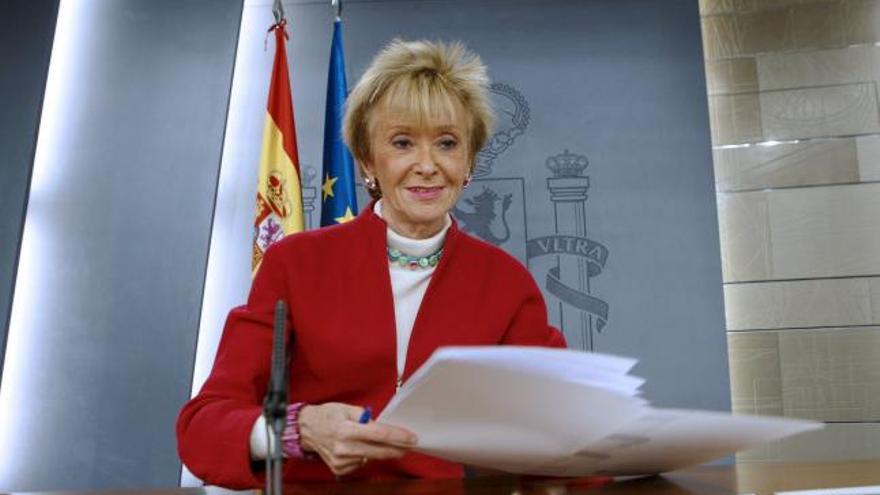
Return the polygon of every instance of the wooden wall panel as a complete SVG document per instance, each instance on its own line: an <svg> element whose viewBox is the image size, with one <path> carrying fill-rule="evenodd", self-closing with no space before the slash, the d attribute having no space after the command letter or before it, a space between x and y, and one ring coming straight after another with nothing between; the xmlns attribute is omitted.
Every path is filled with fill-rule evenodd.
<svg viewBox="0 0 880 495"><path fill-rule="evenodd" d="M774 188L824 184L850 183L865 180L866 175L875 174L880 175L880 165L863 171L863 163L868 155L880 157L880 139L875 149L873 141L861 151L857 138L842 138L794 143L787 143L770 146L754 146L713 150L717 190L727 192L741 190ZM880 164L880 159L872 162Z"/></svg>
<svg viewBox="0 0 880 495"><path fill-rule="evenodd" d="M880 331L880 327L854 329L828 329L779 331L779 356L783 395L783 408L786 416L805 418L827 421L880 421Z"/></svg>
<svg viewBox="0 0 880 495"><path fill-rule="evenodd" d="M880 194L880 183L773 191L768 193L772 260L772 279L782 279L817 277L880 275Z"/></svg>
<svg viewBox="0 0 880 495"><path fill-rule="evenodd" d="M862 184L736 193L719 193L719 209L724 277L725 282L758 281L846 276L880 275L880 182Z"/></svg>
<svg viewBox="0 0 880 495"><path fill-rule="evenodd" d="M750 414L784 415L778 336L776 332L728 333L729 356L731 375L731 396L732 410L737 413Z"/></svg>
<svg viewBox="0 0 880 495"><path fill-rule="evenodd" d="M741 45L740 37L737 32L736 17L725 15L705 17L702 20L702 29L704 52L704 57L710 60L728 58L740 56L743 52Z"/></svg>
<svg viewBox="0 0 880 495"><path fill-rule="evenodd" d="M843 4L846 12L845 27L847 44L851 45L872 43L880 39L880 24L877 23L880 18L880 1L876 0L846 0Z"/></svg>
<svg viewBox="0 0 880 495"><path fill-rule="evenodd" d="M880 136L875 135L871 136L863 136L856 139L859 174L860 181L880 181Z"/></svg>
<svg viewBox="0 0 880 495"><path fill-rule="evenodd" d="M772 274L772 250L769 223L768 199L766 193L761 191L732 194L718 194L718 202L723 281L754 280L767 280Z"/></svg>
<svg viewBox="0 0 880 495"><path fill-rule="evenodd" d="M830 422L825 430L788 439L738 456L739 461L854 459L875 457L880 450L880 365L880 288L880 115L877 86L880 76L880 0L700 0L720 229L733 409L738 412L813 418Z"/></svg>
<svg viewBox="0 0 880 495"><path fill-rule="evenodd" d="M759 88L756 62L754 57L741 58L707 61L705 67L707 79L707 90L709 95L751 92L757 92Z"/></svg>
<svg viewBox="0 0 880 495"><path fill-rule="evenodd" d="M729 144L745 142L762 141L763 136L759 95L755 93L709 96L710 123L713 142L720 144Z"/></svg>
<svg viewBox="0 0 880 495"><path fill-rule="evenodd" d="M789 9L778 9L755 12L749 12L731 17L735 27L735 34L739 42L737 45L742 51L736 55L742 55L793 49L797 47L794 35L795 30L794 17Z"/></svg>
<svg viewBox="0 0 880 495"><path fill-rule="evenodd" d="M876 62L880 49L872 45L862 45L853 47L804 52L787 52L756 55L755 62L759 88L763 91L859 83L877 80Z"/></svg>
<svg viewBox="0 0 880 495"><path fill-rule="evenodd" d="M728 339L730 353L732 400L734 411L741 413L769 414L834 422L864 421L880 421L880 366L875 365L880 361L880 327L862 328L831 328L730 333Z"/></svg>
<svg viewBox="0 0 880 495"><path fill-rule="evenodd" d="M726 58L764 53L800 50L814 50L868 43L877 40L878 29L875 21L880 11L877 0L806 0L799 2L791 0L754 0L741 2L705 1L703 22L705 58L710 59Z"/></svg>
<svg viewBox="0 0 880 495"><path fill-rule="evenodd" d="M880 325L880 277L865 278L818 279L778 282L731 284L725 286L725 308L728 331L732 332L744 330L869 325Z"/></svg>
<svg viewBox="0 0 880 495"><path fill-rule="evenodd" d="M826 87L760 92L760 113L764 138L771 140L783 140L835 136L845 136L880 132L880 121L878 117L876 84L870 82Z"/></svg>
<svg viewBox="0 0 880 495"><path fill-rule="evenodd" d="M846 5L840 2L817 2L809 4L802 4L785 10L791 17L790 23L792 31L791 35L794 39L794 47L798 49L823 48L829 46L842 46L848 43L846 24Z"/></svg>
<svg viewBox="0 0 880 495"><path fill-rule="evenodd" d="M762 10L773 10L805 4L814 3L826 3L835 0L699 0L701 15L726 14L748 12L752 12Z"/></svg>

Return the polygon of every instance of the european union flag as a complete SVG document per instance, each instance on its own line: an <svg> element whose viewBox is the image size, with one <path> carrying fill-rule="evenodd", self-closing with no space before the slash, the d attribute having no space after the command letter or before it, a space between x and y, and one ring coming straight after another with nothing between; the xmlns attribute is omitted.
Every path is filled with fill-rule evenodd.
<svg viewBox="0 0 880 495"><path fill-rule="evenodd" d="M344 104L348 93L345 72L342 38L341 22L338 18L334 23L334 28L329 69L325 122L322 186L321 226L347 222L357 215L354 168L352 155L343 142L341 133Z"/></svg>

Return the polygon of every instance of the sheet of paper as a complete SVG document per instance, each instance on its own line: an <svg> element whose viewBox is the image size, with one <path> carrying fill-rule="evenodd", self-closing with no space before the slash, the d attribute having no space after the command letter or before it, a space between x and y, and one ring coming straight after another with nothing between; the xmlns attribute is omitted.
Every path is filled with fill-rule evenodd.
<svg viewBox="0 0 880 495"><path fill-rule="evenodd" d="M450 361L466 363L478 363L487 366L549 377L568 382L587 384L634 396L644 382L642 378L626 375L638 361L634 359L602 354L562 349L516 346L471 346L469 347L445 347L437 350L429 359L407 382L405 387L416 384L435 363Z"/></svg>
<svg viewBox="0 0 880 495"><path fill-rule="evenodd" d="M704 411L645 408L643 415L596 442L587 443L572 456L563 456L549 463L529 468L532 473L558 476L609 475L629 475L659 473L704 463L731 453L795 434L821 428L821 423L783 418L729 414Z"/></svg>
<svg viewBox="0 0 880 495"><path fill-rule="evenodd" d="M644 401L598 388L568 383L543 374L509 369L470 360L440 359L433 362L429 373L403 388L383 412L378 421L408 428L419 436L419 451L455 461L518 472L537 462L545 462L576 451L586 442L597 440L638 416L643 408Z"/></svg>
<svg viewBox="0 0 880 495"><path fill-rule="evenodd" d="M635 359L588 352L575 351L568 349L551 349L540 347L502 346L471 346L469 347L444 347L437 350L407 381L405 388L416 384L435 363L449 361L473 363L545 376L576 383L590 383L610 389L620 389L629 392L634 392L644 383L643 379L625 374L637 363Z"/></svg>
<svg viewBox="0 0 880 495"><path fill-rule="evenodd" d="M440 349L409 379L380 415L378 421L407 428L419 435L419 451L454 461L519 473L562 476L651 474L682 468L790 435L822 427L821 423L772 417L740 416L702 411L653 409L646 401L634 395L642 380L625 374L635 365L635 360L579 351L518 347L457 347Z"/></svg>

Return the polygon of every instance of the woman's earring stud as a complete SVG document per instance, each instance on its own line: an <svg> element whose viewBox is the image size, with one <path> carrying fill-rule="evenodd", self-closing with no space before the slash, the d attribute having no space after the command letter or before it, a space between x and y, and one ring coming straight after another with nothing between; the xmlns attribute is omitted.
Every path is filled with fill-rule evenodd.
<svg viewBox="0 0 880 495"><path fill-rule="evenodd" d="M364 179L364 183L367 189L372 191L376 189L376 179L371 177L365 177Z"/></svg>
<svg viewBox="0 0 880 495"><path fill-rule="evenodd" d="M472 179L472 175L470 174L468 174L464 179L462 187L464 188L468 188L471 183Z"/></svg>

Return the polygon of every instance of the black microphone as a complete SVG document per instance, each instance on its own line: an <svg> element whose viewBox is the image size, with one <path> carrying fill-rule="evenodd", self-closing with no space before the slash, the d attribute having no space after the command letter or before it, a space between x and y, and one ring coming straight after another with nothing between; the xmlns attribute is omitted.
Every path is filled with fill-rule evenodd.
<svg viewBox="0 0 880 495"><path fill-rule="evenodd" d="M266 459L266 482L267 492L278 495L282 494L281 474L282 468L282 444L281 440L286 422L286 412L288 401L288 389L289 363L288 346L285 342L286 334L287 308L283 300L278 300L275 307L274 322L273 345L271 361L271 373L268 390L263 405L263 412L267 425L272 430L273 435L269 444L269 452ZM294 342L292 333L289 341Z"/></svg>
<svg viewBox="0 0 880 495"><path fill-rule="evenodd" d="M271 363L271 375L268 389L264 404L264 414L267 420L271 420L279 418L284 419L286 415L286 410L288 399L287 393L288 373L287 367L288 357L285 342L287 311L286 305L283 300L278 300L275 307L273 343Z"/></svg>

